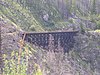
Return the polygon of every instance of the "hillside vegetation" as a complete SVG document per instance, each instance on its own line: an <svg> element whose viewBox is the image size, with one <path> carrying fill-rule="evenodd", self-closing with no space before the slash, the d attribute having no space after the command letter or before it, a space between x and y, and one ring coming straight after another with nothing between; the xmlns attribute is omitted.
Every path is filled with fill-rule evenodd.
<svg viewBox="0 0 100 75"><path fill-rule="evenodd" d="M92 1L87 0L81 1L83 0L54 0L56 1L50 0L1 0L0 3L0 8L2 15L4 15L10 20L14 23L19 26L24 30L29 31L35 31L52 30L70 27L76 28L76 29L80 27L81 28L89 30L92 29L99 29L100 27L100 22L99 24L100 16L100 11L99 6L100 4L99 0L90 0Z"/></svg>
<svg viewBox="0 0 100 75"><path fill-rule="evenodd" d="M0 55L0 75L100 75L100 0L0 0L0 40L1 44ZM26 42L22 39L21 34L24 32L38 32L51 31L55 31L58 30L66 30L70 31L71 30L75 30L79 31L78 35L75 38L75 44L74 48L67 53L63 54L64 53L57 53L51 52L44 50Z"/></svg>

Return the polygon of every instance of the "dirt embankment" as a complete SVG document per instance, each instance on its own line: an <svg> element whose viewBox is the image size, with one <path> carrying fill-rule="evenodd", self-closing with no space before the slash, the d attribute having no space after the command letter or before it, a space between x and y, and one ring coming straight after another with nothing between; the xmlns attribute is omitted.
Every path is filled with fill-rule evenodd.
<svg viewBox="0 0 100 75"><path fill-rule="evenodd" d="M6 22L8 21L0 20L1 32L1 50L3 54L5 53L10 54L10 52L14 50L18 50L19 48L19 44L18 43L21 38L19 34L20 31L12 24Z"/></svg>

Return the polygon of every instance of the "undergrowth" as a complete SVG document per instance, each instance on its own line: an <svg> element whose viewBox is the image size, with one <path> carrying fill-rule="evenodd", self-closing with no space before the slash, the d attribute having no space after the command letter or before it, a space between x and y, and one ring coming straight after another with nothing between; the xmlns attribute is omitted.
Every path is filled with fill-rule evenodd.
<svg viewBox="0 0 100 75"><path fill-rule="evenodd" d="M10 56L5 54L3 55L4 61L4 70L3 68L4 72L3 70L3 75L29 75L27 71L28 71L28 63L29 63L28 59L31 55L32 52L31 51L35 52L34 48L33 50L29 45L25 45L27 46L23 47L20 57L20 63L18 63L19 55L19 53L14 51L12 52ZM42 75L42 72L40 66L36 63L33 64L34 68L32 73L34 73L31 75ZM28 49L28 55L27 52L26 53L27 50L25 49Z"/></svg>

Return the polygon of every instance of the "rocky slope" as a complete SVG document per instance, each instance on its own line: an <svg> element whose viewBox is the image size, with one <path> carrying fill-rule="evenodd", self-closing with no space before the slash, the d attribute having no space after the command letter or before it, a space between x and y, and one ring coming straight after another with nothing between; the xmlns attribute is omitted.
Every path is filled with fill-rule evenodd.
<svg viewBox="0 0 100 75"><path fill-rule="evenodd" d="M9 54L11 51L12 50L18 50L19 46L18 43L20 39L21 39L19 35L18 36L19 30L12 24L8 24L10 23L3 21L5 20L1 20L0 22L1 28L1 41L2 39L1 48L2 52L5 53Z"/></svg>

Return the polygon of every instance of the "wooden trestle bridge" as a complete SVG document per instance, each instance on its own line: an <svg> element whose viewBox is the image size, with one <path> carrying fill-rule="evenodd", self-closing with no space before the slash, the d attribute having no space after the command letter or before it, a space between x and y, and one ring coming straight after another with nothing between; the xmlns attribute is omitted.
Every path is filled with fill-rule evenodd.
<svg viewBox="0 0 100 75"><path fill-rule="evenodd" d="M25 41L30 43L36 46L40 47L44 49L52 51L50 50L53 50L55 52L63 51L65 54L65 52L69 52L70 49L74 47L75 40L74 36L76 36L78 31L54 31L50 32L29 32L25 34L25 40L24 38Z"/></svg>

